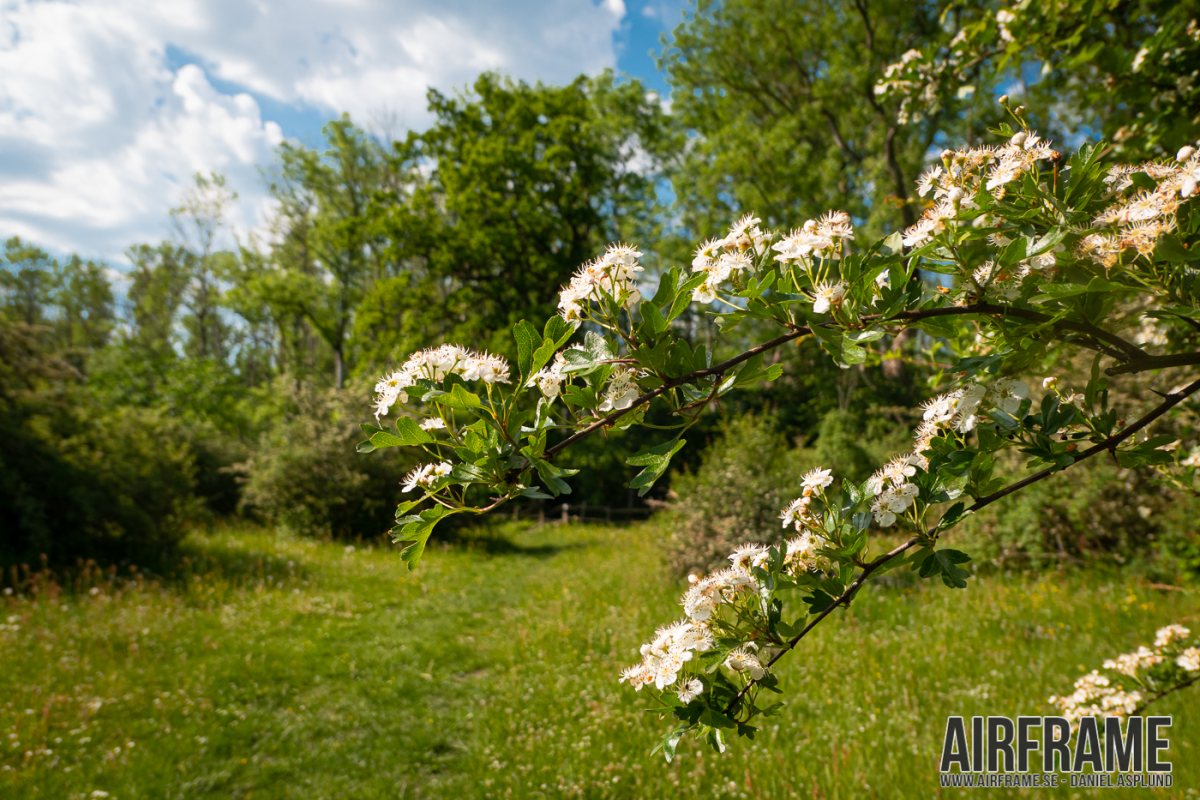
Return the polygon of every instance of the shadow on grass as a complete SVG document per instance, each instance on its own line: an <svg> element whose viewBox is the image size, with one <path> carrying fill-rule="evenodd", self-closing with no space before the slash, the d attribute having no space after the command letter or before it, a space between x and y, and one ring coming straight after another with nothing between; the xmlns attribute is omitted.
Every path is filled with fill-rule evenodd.
<svg viewBox="0 0 1200 800"><path fill-rule="evenodd" d="M546 558L566 551L583 549L589 546L589 542L547 543L526 545L518 542L500 532L476 527L467 527L462 529L446 531L444 535L439 531L440 545L449 549L461 550L489 556L520 556Z"/></svg>

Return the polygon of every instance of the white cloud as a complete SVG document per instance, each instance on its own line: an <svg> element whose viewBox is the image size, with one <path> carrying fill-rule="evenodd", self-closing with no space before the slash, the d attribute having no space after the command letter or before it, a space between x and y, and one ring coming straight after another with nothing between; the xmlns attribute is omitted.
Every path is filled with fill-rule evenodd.
<svg viewBox="0 0 1200 800"><path fill-rule="evenodd" d="M430 85L445 91L467 84L482 70L498 70L521 79L559 82L615 65L612 37L626 11L623 0L473 0L374 2L367 0L303 0L286 4L240 0L174 0L165 3L101 0L78 4L61 0L0 0L0 236L16 233L50 247L112 258L133 242L158 240L168 233L166 214L198 171L222 171L242 198L237 221L244 231L259 222L269 203L258 175L286 130L264 117L261 100L286 110L329 115L346 110L364 124L386 115L404 128L428 124L424 94ZM167 54L180 51L203 66L172 64ZM229 94L216 88L233 83L249 93Z"/></svg>

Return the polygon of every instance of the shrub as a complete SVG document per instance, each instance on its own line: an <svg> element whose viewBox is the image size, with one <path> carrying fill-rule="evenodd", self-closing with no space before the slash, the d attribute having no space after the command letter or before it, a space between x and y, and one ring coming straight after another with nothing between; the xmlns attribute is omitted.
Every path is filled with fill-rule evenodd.
<svg viewBox="0 0 1200 800"><path fill-rule="evenodd" d="M1199 539L1195 532L1196 499L1157 481L1154 472L1122 468L1107 462L1095 462L1075 470L1067 480L1041 482L1020 493L1001 509L991 509L965 521L960 542L979 560L1004 568L1041 568L1057 562L1087 560L1122 565L1134 563L1162 578L1174 578L1197 570Z"/></svg>
<svg viewBox="0 0 1200 800"><path fill-rule="evenodd" d="M78 424L56 420L52 429L47 418L21 419L15 415L3 417L4 446L0 461L0 521L8 533L0 543L0 560L10 563L45 559L52 565L66 565L85 558L105 562L161 563L171 557L198 505L194 495L195 465L178 423L161 413L123 409L101 415L82 415Z"/></svg>
<svg viewBox="0 0 1200 800"><path fill-rule="evenodd" d="M727 421L705 451L695 472L677 475L672 484L675 496L669 552L670 564L677 572L704 571L722 561L735 546L747 541L773 542L780 540L784 532L779 520L780 509L800 490L802 454L793 449L768 416L745 416Z"/></svg>
<svg viewBox="0 0 1200 800"><path fill-rule="evenodd" d="M243 510L304 535L340 538L375 537L390 528L396 503L400 498L399 480L412 462L402 462L396 458L365 457L355 452L355 443L363 439L357 420L361 410L355 394L333 390L324 392L301 391L289 413L282 415L276 425L264 435L252 457L238 467L244 481L242 501Z"/></svg>

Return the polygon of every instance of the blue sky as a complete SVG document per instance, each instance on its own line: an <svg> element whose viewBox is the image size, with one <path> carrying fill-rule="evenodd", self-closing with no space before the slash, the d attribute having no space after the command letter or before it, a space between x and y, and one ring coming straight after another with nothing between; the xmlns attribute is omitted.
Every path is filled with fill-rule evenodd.
<svg viewBox="0 0 1200 800"><path fill-rule="evenodd" d="M248 3L243 0L176 0L158 4L142 0L0 0L0 236L18 235L60 254L73 251L119 263L127 245L169 236L168 209L177 204L195 172L221 171L240 197L229 221L242 237L264 229L272 208L260 175L284 138L319 145L323 123L345 110L367 128L396 133L428 124L423 95L430 85L447 92L466 85L482 70L493 69L523 80L559 83L608 68L633 76L665 96L666 86L652 59L661 37L680 20L684 0L398 0L385 3L331 0Z"/></svg>

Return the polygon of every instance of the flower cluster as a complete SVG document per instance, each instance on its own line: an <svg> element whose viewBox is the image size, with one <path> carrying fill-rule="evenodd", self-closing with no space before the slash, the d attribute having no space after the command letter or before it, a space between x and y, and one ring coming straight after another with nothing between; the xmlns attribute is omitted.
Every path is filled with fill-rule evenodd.
<svg viewBox="0 0 1200 800"><path fill-rule="evenodd" d="M1022 402L1029 397L1029 387L1020 380L1002 377L987 385L974 383L929 399L922 404L922 421L914 431L914 451L895 457L869 478L866 485L868 493L873 496L871 510L879 527L889 527L913 506L920 494L919 489L912 481L918 470L928 469L927 453L934 439L948 432L964 434L974 430L981 418L991 409L1013 416L1017 414Z"/></svg>
<svg viewBox="0 0 1200 800"><path fill-rule="evenodd" d="M401 367L380 379L375 386L374 410L376 419L386 416L395 403L407 404L408 400L407 390L415 385L418 380L428 380L436 383L444 381L452 373L467 381L481 381L487 384L510 383L510 367L503 358L484 352L474 352L456 345L449 344L420 351L411 355Z"/></svg>
<svg viewBox="0 0 1200 800"><path fill-rule="evenodd" d="M696 250L692 263L692 272L705 273L705 281L693 291L692 298L695 302L709 303L716 299L718 286L736 276L751 272L755 269L755 258L764 255L773 235L761 228L761 219L748 213L736 222L725 237L720 239L711 239L703 244Z"/></svg>
<svg viewBox="0 0 1200 800"><path fill-rule="evenodd" d="M812 259L828 258L839 259L846 251L849 241L855 237L849 215L843 211L829 211L818 219L805 221L804 225L783 237L771 247L777 254L774 259L783 264L790 264L811 267Z"/></svg>
<svg viewBox="0 0 1200 800"><path fill-rule="evenodd" d="M782 574L795 578L835 573L833 561L820 551L828 544L819 532L805 527L805 520L816 523L816 516L809 508L815 499L820 500L833 481L829 470L815 468L804 476L804 496L791 504L783 513L785 527L793 526L801 533L779 548L749 543L738 547L729 556L730 565L709 575L689 577L690 585L681 599L684 620L657 630L655 639L641 647L642 662L623 671L620 678L638 690L651 684L659 691L678 683L678 697L686 704L703 692L702 670L694 677L683 676L686 664L694 661L694 656L716 649L718 634L727 649L707 672L722 666L744 679L755 681L762 679L767 671L768 653L758 642L769 637L766 631L754 626L746 630L747 620L762 619L763 588L755 572L771 569L772 561L782 555ZM722 609L730 612L722 617Z"/></svg>
<svg viewBox="0 0 1200 800"><path fill-rule="evenodd" d="M675 684L686 662L691 660L696 652L704 652L713 646L712 635L706 626L686 621L680 621L659 629L654 639L641 647L642 662L623 671L620 680L628 683L639 691L643 686L652 685L660 691Z"/></svg>
<svg viewBox="0 0 1200 800"><path fill-rule="evenodd" d="M1178 152L1175 163L1151 162L1138 165L1121 165L1111 168L1104 181L1119 195L1114 203L1097 215L1092 225L1099 230L1082 237L1078 247L1079 253L1107 269L1112 269L1126 250L1133 250L1144 257L1153 254L1160 237L1175 230L1177 211L1183 202L1197 194L1197 185L1200 181L1200 155L1194 147L1186 146ZM1134 175L1141 173L1158 182L1153 189L1142 189L1126 197L1127 191L1135 186Z"/></svg>
<svg viewBox="0 0 1200 800"><path fill-rule="evenodd" d="M430 489L438 478L449 476L452 470L452 465L448 462L443 461L436 463L432 463L420 465L409 472L405 477L402 483L402 488L405 493L419 489Z"/></svg>
<svg viewBox="0 0 1200 800"><path fill-rule="evenodd" d="M934 201L918 221L903 232L904 246L919 247L946 229L947 222L955 218L961 209L970 209L978 206L974 198L982 191L998 199L1004 196L1007 186L1035 168L1037 162L1058 157L1052 147L1035 133L1023 130L1015 133L1005 145L999 147L983 146L942 151L940 165L931 166L919 179L917 187L921 196L932 195Z"/></svg>
<svg viewBox="0 0 1200 800"><path fill-rule="evenodd" d="M1157 630L1153 647L1141 646L1136 650L1105 661L1102 668L1111 674L1095 670L1077 680L1072 694L1063 697L1053 696L1049 699L1073 725L1083 717L1105 715L1128 716L1159 696L1200 678L1200 641L1194 640L1189 629L1174 623Z"/></svg>
<svg viewBox="0 0 1200 800"><path fill-rule="evenodd" d="M568 365L562 352L555 354L553 362L533 375L528 382L529 387L536 386L544 397L548 399L554 399L559 395L563 383L567 378L566 369Z"/></svg>
<svg viewBox="0 0 1200 800"><path fill-rule="evenodd" d="M602 256L581 266L567 285L560 292L559 313L567 322L580 322L585 316L585 303L592 302L614 301L620 308L631 309L641 300L641 294L636 285L636 277L643 269L639 261L642 255L640 251L628 245L614 244L609 246Z"/></svg>

